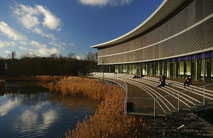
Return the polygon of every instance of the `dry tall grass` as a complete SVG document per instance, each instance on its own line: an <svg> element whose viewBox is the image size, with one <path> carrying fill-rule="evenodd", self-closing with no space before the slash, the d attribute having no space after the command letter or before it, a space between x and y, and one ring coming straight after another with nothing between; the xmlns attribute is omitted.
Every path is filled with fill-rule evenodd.
<svg viewBox="0 0 213 138"><path fill-rule="evenodd" d="M53 81L58 80L62 78L62 76L52 76L46 75L42 75L40 76L35 76L27 77L27 79L35 81Z"/></svg>
<svg viewBox="0 0 213 138"><path fill-rule="evenodd" d="M94 115L88 118L85 118L83 122L78 122L77 126L75 130L70 130L64 135L68 138L70 137L79 138L91 138L96 137L94 138L105 137L140 137L144 136L145 131L144 124L141 118L136 118L132 116L128 116L124 114L124 101L125 93L123 89L117 86L111 85L103 84L98 81L93 79L74 77L69 77L60 80L59 82L49 84L49 88L51 92L55 92L64 96L69 95L77 95L86 96L98 100L102 100L99 106Z"/></svg>
<svg viewBox="0 0 213 138"><path fill-rule="evenodd" d="M75 77L66 77L55 83L53 82L49 84L49 89L52 93L53 91L64 96L72 95L77 96L83 96L91 98L97 100L103 100L103 99L108 91L113 91L118 88L115 86L110 86L106 84L103 84L98 81L94 79L85 78Z"/></svg>

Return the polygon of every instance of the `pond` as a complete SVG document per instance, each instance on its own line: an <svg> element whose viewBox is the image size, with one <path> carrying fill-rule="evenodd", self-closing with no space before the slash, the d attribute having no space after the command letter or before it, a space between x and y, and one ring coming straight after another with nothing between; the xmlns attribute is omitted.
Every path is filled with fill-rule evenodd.
<svg viewBox="0 0 213 138"><path fill-rule="evenodd" d="M65 133L68 129L74 129L78 121L82 121L87 116L93 115L99 103L96 101L90 99L77 97L71 97L67 98L51 95L48 90L40 86L45 85L45 84L37 82L6 82L5 93L0 93L0 137L4 138L9 137L63 137Z"/></svg>

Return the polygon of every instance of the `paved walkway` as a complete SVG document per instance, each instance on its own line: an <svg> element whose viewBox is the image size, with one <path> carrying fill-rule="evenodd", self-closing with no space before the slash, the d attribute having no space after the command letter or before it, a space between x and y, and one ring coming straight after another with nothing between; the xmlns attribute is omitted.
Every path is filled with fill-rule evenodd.
<svg viewBox="0 0 213 138"><path fill-rule="evenodd" d="M159 85L159 78L155 77L146 76L142 78L133 78L133 75L126 74L122 74L104 73L105 79L108 79L116 81L122 85L126 83L128 87L128 92L126 97L127 109L127 113L136 115L163 116L178 112L189 111L191 112L201 110L212 107L213 99L213 85L205 83L193 82L194 85L185 88L183 85L183 80L173 79L166 79L166 83L171 85L165 87L159 88L155 87ZM94 77L102 78L103 74L101 73L94 73Z"/></svg>

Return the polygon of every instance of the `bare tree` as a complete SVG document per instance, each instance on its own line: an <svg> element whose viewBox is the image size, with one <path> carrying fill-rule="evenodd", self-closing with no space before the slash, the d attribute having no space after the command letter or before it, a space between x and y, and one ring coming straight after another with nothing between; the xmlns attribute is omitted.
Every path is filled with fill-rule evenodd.
<svg viewBox="0 0 213 138"><path fill-rule="evenodd" d="M68 55L69 58L76 58L76 54L72 52L71 51Z"/></svg>
<svg viewBox="0 0 213 138"><path fill-rule="evenodd" d="M92 53L93 52L89 52L85 55L85 59L90 61L94 61L97 62L96 54Z"/></svg>
<svg viewBox="0 0 213 138"><path fill-rule="evenodd" d="M17 52L13 51L9 54L8 53L8 58L14 59L16 55L16 53Z"/></svg>
<svg viewBox="0 0 213 138"><path fill-rule="evenodd" d="M14 59L16 55L16 52L14 50L12 53L12 59Z"/></svg>
<svg viewBox="0 0 213 138"><path fill-rule="evenodd" d="M50 57L55 58L57 58L57 54L53 53L55 54L51 54Z"/></svg>

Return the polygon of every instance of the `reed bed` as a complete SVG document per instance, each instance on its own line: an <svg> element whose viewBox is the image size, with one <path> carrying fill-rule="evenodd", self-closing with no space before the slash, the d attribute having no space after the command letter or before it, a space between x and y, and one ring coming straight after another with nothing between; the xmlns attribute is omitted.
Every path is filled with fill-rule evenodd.
<svg viewBox="0 0 213 138"><path fill-rule="evenodd" d="M101 100L101 103L93 116L85 118L83 122L78 122L75 130L69 130L64 134L68 138L72 137L75 138L91 138L95 137L96 138L105 137L109 138L116 137L141 137L145 136L145 124L141 118L136 118L132 116L128 116L124 114L124 101L125 93L123 89L115 85L104 84L94 79L83 78L77 77L68 77L64 78L57 82L53 82L49 84L50 92L54 92L57 94L61 94L64 96L71 95L82 96L86 96L97 100Z"/></svg>
<svg viewBox="0 0 213 138"><path fill-rule="evenodd" d="M55 92L57 94L61 94L64 96L82 96L89 97L89 98L101 101L105 96L105 94L109 91L113 91L117 89L118 89L118 87L100 83L100 82L94 79L85 78L75 77L65 77L59 81L55 83L55 82L50 83L49 85L49 89L51 92Z"/></svg>
<svg viewBox="0 0 213 138"><path fill-rule="evenodd" d="M35 76L27 77L28 80L39 81L55 81L60 79L64 77L60 76L52 76L46 75L42 75L40 76Z"/></svg>

